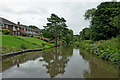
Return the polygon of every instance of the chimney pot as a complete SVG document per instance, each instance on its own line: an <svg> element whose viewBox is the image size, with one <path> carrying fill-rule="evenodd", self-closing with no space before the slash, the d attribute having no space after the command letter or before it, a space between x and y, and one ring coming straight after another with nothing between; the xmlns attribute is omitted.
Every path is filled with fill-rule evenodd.
<svg viewBox="0 0 120 80"><path fill-rule="evenodd" d="M18 22L18 25L20 25L20 22Z"/></svg>

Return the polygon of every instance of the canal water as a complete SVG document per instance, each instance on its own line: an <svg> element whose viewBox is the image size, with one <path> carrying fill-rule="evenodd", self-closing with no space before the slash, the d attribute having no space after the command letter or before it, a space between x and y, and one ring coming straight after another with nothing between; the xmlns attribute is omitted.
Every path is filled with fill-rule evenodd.
<svg viewBox="0 0 120 80"><path fill-rule="evenodd" d="M72 46L68 46L66 47L62 47L51 49L46 51L38 52L34 52L24 53L20 55L12 56L8 57L3 59L2 64L2 71L3 69L2 76L4 78L118 78L118 67L114 65L110 64L110 63L95 56L84 51L80 49L74 48Z"/></svg>

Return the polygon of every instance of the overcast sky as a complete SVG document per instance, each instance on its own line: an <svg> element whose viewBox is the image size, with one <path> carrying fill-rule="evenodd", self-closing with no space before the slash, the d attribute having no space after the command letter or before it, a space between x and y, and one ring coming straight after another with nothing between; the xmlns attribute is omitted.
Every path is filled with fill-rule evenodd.
<svg viewBox="0 0 120 80"><path fill-rule="evenodd" d="M41 29L42 29L45 24L46 26L47 20L47 18L50 17L51 14L54 13L60 17L64 17L65 18L67 22L66 23L69 29L72 29L74 32L74 34L79 34L79 33L83 28L88 27L89 27L89 21L84 20L84 16L85 12L87 9L96 8L98 4L99 4L104 1L112 1L110 0L1 0L0 3L0 17L6 18L7 19L15 23L17 23L19 20L21 24L28 25L35 25Z"/></svg>

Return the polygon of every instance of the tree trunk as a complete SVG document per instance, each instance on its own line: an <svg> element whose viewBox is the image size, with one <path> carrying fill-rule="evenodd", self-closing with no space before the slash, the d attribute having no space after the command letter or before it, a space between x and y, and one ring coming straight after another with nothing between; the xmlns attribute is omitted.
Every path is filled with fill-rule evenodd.
<svg viewBox="0 0 120 80"><path fill-rule="evenodd" d="M57 32L57 28L56 31L56 36L55 37L56 45L57 47L57 39L58 35Z"/></svg>
<svg viewBox="0 0 120 80"><path fill-rule="evenodd" d="M57 47L57 34L56 32L56 38L55 36L56 40L55 38L56 44Z"/></svg>

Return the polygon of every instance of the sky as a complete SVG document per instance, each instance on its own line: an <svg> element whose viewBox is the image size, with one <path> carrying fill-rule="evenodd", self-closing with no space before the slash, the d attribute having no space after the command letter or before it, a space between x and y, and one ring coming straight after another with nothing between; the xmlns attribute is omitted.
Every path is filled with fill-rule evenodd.
<svg viewBox="0 0 120 80"><path fill-rule="evenodd" d="M47 18L49 18L52 13L54 13L60 17L64 17L67 22L66 23L68 27L68 28L73 30L74 34L79 34L79 33L83 28L88 27L90 26L89 21L84 19L84 15L86 11L87 10L92 8L96 8L101 2L110 1L112 0L1 0L0 3L0 17L7 19L15 23L19 22L18 21L22 24L27 25L34 25L41 29L43 29L43 26L45 26L47 22Z"/></svg>

